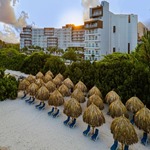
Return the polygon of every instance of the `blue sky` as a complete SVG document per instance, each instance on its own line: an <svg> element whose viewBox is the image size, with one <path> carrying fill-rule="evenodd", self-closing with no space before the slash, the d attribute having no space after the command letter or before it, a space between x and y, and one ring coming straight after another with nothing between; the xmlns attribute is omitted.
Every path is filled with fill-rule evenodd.
<svg viewBox="0 0 150 150"><path fill-rule="evenodd" d="M22 10L28 13L29 17L30 18L26 21L31 25L33 21L34 22L36 26L41 27L48 27L46 26L53 27L60 27L68 23L83 24L83 8L81 2L81 0L18 0L18 1L15 7L16 15L19 15ZM107 0L110 4L110 11L114 13L120 14L128 14L132 13L133 14L137 14L138 16L139 21L146 23L149 22L150 24L150 0Z"/></svg>

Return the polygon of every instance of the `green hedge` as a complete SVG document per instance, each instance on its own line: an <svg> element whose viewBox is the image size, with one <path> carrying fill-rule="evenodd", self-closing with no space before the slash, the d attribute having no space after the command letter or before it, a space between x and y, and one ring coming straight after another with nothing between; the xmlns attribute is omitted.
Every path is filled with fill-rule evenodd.
<svg viewBox="0 0 150 150"><path fill-rule="evenodd" d="M17 97L18 89L18 81L15 79L16 78L9 75L4 75L4 69L0 69L0 77L1 75L0 82L0 90L1 88L0 93L0 101L2 101L6 99L15 99Z"/></svg>

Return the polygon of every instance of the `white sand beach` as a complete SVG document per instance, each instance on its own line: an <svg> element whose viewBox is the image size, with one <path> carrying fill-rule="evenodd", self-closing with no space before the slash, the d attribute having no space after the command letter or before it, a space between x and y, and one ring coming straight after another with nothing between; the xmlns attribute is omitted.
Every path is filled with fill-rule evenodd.
<svg viewBox="0 0 150 150"><path fill-rule="evenodd" d="M72 129L64 125L63 122L67 118L65 114L63 114L63 105L60 109L60 116L56 118L51 117L46 113L51 109L46 103L46 108L40 111L34 107L40 102L36 100L35 104L31 105L27 104L25 101L20 99L22 93L19 93L17 100L7 100L0 103L0 148L3 147L8 148L8 150L92 150L109 150L114 141L113 136L110 131L110 127L112 120L112 118L106 114L108 109L107 105L105 105L105 109L102 111L104 115L106 120L105 124L98 128L100 132L98 140L94 142L88 137L83 136L82 132L87 128L87 124L82 121L82 114L77 120L76 127ZM135 127L136 131L138 135L139 141L138 143L130 146L129 150L150 150L150 134L149 137L149 142L147 146L143 146L140 142L141 136L142 138L143 131ZM85 108L86 103L82 104L83 112ZM21 73L16 74L21 76Z"/></svg>

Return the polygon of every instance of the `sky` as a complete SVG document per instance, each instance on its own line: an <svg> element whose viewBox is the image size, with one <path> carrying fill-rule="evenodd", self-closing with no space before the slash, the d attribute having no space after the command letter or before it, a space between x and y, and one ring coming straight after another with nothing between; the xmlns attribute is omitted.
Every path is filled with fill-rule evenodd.
<svg viewBox="0 0 150 150"><path fill-rule="evenodd" d="M26 24L30 25L34 25L37 27L61 27L65 25L65 24L72 23L76 25L83 24L83 14L84 10L83 5L89 7L95 5L100 4L101 0L0 0L0 39L8 40L9 38L15 41L17 39L18 41L18 36L21 30L22 26L26 25ZM142 22L150 27L150 0L107 0L105 1L109 2L110 7L110 11L114 13L115 14L137 14L138 16L138 21Z"/></svg>

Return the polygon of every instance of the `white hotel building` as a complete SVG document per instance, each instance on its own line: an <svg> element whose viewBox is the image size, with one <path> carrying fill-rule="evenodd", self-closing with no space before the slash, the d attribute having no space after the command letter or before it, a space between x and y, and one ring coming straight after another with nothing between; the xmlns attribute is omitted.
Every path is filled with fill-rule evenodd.
<svg viewBox="0 0 150 150"><path fill-rule="evenodd" d="M87 60L99 60L105 55L110 54L114 52L122 52L129 53L134 50L137 44L137 26L138 22L137 15L129 14L114 14L109 11L109 3L105 1L102 1L100 6L97 6L93 8L90 8L89 20L85 20L84 25L76 26L69 24L58 29L56 28L35 28L31 26L24 27L22 32L20 35L20 48L33 45L35 46L39 46L45 49L48 47L57 47L65 50L69 47L79 47L84 49L84 58Z"/></svg>

